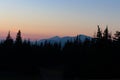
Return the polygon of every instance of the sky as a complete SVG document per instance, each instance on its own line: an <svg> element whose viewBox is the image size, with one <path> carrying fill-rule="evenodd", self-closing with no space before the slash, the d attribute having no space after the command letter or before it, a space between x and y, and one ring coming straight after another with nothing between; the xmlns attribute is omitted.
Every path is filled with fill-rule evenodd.
<svg viewBox="0 0 120 80"><path fill-rule="evenodd" d="M10 30L13 37L15 37L16 34L19 29L20 29L24 38L28 38L36 40L37 39L48 38L54 36L74 36L78 34L84 34L89 36L93 36L97 29L97 25L100 25L103 30L107 24L108 25L111 32L112 30L113 34L116 30L120 30L120 0L0 0L0 38L2 38L6 37L8 31Z"/></svg>

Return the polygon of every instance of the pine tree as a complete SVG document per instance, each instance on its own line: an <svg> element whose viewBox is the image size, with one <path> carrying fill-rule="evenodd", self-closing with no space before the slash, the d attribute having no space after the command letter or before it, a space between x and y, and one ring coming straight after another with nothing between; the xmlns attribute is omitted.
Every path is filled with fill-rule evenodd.
<svg viewBox="0 0 120 80"><path fill-rule="evenodd" d="M79 35L78 34L74 41L74 43L78 45L80 41Z"/></svg>
<svg viewBox="0 0 120 80"><path fill-rule="evenodd" d="M105 40L111 40L111 33L109 33L108 27L107 25L105 31L104 29L103 38Z"/></svg>
<svg viewBox="0 0 120 80"><path fill-rule="evenodd" d="M13 44L13 40L10 34L10 31L9 31L5 41L6 46L9 46Z"/></svg>
<svg viewBox="0 0 120 80"><path fill-rule="evenodd" d="M108 25L104 31L103 35L103 39L108 40L109 38L109 36Z"/></svg>
<svg viewBox="0 0 120 80"><path fill-rule="evenodd" d="M97 39L102 39L102 32L98 24L97 28L98 27L97 35Z"/></svg>
<svg viewBox="0 0 120 80"><path fill-rule="evenodd" d="M19 30L16 36L16 41L14 42L18 45L21 45L22 43L21 31Z"/></svg>

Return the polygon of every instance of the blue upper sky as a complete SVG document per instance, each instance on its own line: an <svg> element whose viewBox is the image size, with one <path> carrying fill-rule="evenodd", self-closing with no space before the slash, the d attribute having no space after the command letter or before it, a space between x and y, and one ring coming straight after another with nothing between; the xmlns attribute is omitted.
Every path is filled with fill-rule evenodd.
<svg viewBox="0 0 120 80"><path fill-rule="evenodd" d="M9 30L16 31L14 30L20 29L26 34L39 35L41 34L43 38L43 34L46 37L56 35L64 36L65 35L74 35L83 33L84 34L91 35L91 37L94 33L98 24L103 28L107 25L110 27L111 31L120 30L120 6L120 0L0 0L0 30L1 32L5 32Z"/></svg>

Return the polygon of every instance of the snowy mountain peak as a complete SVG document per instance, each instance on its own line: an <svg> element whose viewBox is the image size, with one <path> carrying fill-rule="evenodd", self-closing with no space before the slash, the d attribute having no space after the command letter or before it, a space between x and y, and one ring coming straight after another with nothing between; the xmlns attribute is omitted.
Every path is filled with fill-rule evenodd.
<svg viewBox="0 0 120 80"><path fill-rule="evenodd" d="M77 35L79 36L72 36L74 37L69 36L61 37L57 36L47 39L43 39L38 41L38 43L45 43L43 42L47 41L53 44L53 43L57 43L61 42L62 46L63 45L69 40L69 41L73 41L77 38L75 37L78 37L83 43L87 37L87 39L93 39L91 37L84 35Z"/></svg>
<svg viewBox="0 0 120 80"><path fill-rule="evenodd" d="M56 36L48 39L52 40L57 40L62 39L58 36Z"/></svg>

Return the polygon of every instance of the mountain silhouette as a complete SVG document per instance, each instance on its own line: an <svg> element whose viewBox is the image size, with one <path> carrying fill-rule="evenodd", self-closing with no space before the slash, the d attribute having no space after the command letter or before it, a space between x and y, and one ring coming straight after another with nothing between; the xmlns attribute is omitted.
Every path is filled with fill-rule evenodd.
<svg viewBox="0 0 120 80"><path fill-rule="evenodd" d="M62 37L56 36L46 39L42 39L37 42L40 43L44 43L46 41L51 43L52 44L57 43L61 43L62 46L64 46L64 44L68 41L72 41L72 42L78 37L81 41L82 42L86 41L84 40L87 39L91 40L92 38L92 37L80 34L81 35L75 36L68 36Z"/></svg>

